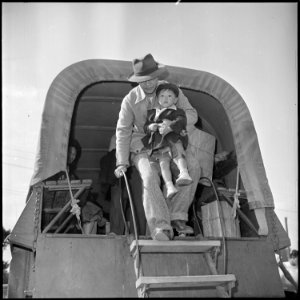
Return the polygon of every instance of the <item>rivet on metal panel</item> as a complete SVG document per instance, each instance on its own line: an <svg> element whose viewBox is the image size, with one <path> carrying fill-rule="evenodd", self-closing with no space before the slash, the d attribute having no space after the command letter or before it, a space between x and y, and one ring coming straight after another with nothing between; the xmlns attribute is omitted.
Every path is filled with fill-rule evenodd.
<svg viewBox="0 0 300 300"><path fill-rule="evenodd" d="M25 297L32 297L33 295L33 291L31 290L24 290L24 293Z"/></svg>

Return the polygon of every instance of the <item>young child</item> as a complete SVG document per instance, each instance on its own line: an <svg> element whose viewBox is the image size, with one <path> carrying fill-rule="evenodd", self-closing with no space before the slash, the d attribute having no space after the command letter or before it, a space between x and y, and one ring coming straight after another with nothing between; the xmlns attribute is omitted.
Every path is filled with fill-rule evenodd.
<svg viewBox="0 0 300 300"><path fill-rule="evenodd" d="M170 168L171 158L175 162L180 172L176 182L178 186L188 185L192 183L192 180L188 172L187 165L185 158L185 150L188 144L188 137L186 131L187 118L184 111L176 106L177 100L178 100L179 90L176 85L169 83L162 83L157 87L156 94L159 106L147 111L147 120L144 126L144 130L146 134L142 141L146 150L149 150L149 155L153 158L158 160L160 165L162 176L166 186L166 198L171 199L178 191L174 185L172 179L172 174Z"/></svg>

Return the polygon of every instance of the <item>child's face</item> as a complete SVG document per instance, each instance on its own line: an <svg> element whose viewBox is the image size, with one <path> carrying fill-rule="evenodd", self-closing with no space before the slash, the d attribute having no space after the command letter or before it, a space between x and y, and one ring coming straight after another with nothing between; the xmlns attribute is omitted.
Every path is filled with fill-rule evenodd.
<svg viewBox="0 0 300 300"><path fill-rule="evenodd" d="M158 99L159 103L163 108L167 108L171 106L177 102L177 98L173 91L171 90L163 90L159 92Z"/></svg>

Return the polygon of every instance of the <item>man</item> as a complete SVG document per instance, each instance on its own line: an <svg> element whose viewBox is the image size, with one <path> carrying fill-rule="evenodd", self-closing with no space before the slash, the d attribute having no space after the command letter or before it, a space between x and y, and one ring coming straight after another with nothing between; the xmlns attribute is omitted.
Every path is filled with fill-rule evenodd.
<svg viewBox="0 0 300 300"><path fill-rule="evenodd" d="M155 97L156 88L168 74L167 67L156 62L151 54L147 54L145 57L133 60L133 73L128 79L133 82L139 83L139 85L131 90L124 98L122 102L116 129L116 153L117 167L115 171L116 177L120 178L132 162L135 165L140 174L143 184L143 203L148 226L153 239L158 240L169 240L173 238L173 228L180 233L193 233L193 229L185 224L188 219L188 210L193 198L193 191L194 185L178 187L179 191L172 200L167 202L160 187L160 175L159 162L154 159L150 159L146 151L143 151L143 144L141 140L145 135L143 127L146 120L147 110L155 107L157 99ZM190 104L188 100L179 89L178 103L178 107L185 111L187 118L187 132L197 122L198 118L196 110ZM195 158L191 155L187 155L188 168L192 178L196 178L197 174L198 164ZM160 134L166 134L172 130L168 125L160 129Z"/></svg>
<svg viewBox="0 0 300 300"><path fill-rule="evenodd" d="M286 262L279 262L279 271L283 286L286 297L291 298L296 298L298 290L298 250L292 250L290 254L289 260Z"/></svg>

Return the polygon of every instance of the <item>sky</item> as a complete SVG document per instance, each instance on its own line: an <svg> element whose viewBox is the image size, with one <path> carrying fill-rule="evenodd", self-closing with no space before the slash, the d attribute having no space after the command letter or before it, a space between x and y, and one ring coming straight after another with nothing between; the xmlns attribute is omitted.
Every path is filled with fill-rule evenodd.
<svg viewBox="0 0 300 300"><path fill-rule="evenodd" d="M275 204L275 211L284 228L286 219L293 249L298 247L298 103L297 99L298 89L297 3L176 3L172 3L38 3L30 2L2 3L2 187L2 203L3 225L5 229L12 229L24 208L30 182L33 171L42 113L47 92L55 77L64 69L74 63L87 59L111 59L131 61L150 52L159 62L169 65L210 72L222 78L235 88L244 100L250 112L257 134L264 165Z"/></svg>

